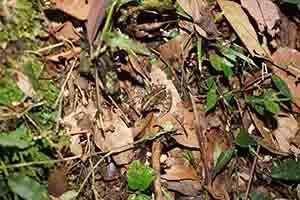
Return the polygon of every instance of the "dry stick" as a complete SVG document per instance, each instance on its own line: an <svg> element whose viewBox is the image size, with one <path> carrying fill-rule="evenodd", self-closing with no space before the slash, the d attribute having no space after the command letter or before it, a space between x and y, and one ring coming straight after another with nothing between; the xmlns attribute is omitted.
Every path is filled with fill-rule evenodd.
<svg viewBox="0 0 300 200"><path fill-rule="evenodd" d="M155 195L155 199L159 200L163 199L161 188L160 170L160 165L161 147L161 143L158 138L157 140L153 141L152 148L152 166L156 173L156 177L154 181L154 187Z"/></svg>
<svg viewBox="0 0 300 200"><path fill-rule="evenodd" d="M252 165L250 174L250 178L248 182L247 188L245 196L245 200L249 199L248 198L249 193L250 191L253 178L256 165L257 164L258 156L255 156L254 161ZM260 145L257 146L256 154L258 154L260 150Z"/></svg>
<svg viewBox="0 0 300 200"><path fill-rule="evenodd" d="M209 174L209 172L208 165L206 160L207 156L206 151L206 147L205 143L206 139L203 132L207 130L201 130L201 125L198 123L200 123L199 114L197 110L195 102L191 93L189 93L192 104L195 120L195 126L197 134L197 136L200 148L201 155L204 166L205 173L205 177L204 181L207 183L209 183L211 182L211 178Z"/></svg>
<svg viewBox="0 0 300 200"><path fill-rule="evenodd" d="M69 71L65 80L63 84L57 99L54 105L54 107L56 107L62 97L64 90L65 87L67 83L70 78L74 68L76 65L78 58L76 58L71 67L70 71Z"/></svg>

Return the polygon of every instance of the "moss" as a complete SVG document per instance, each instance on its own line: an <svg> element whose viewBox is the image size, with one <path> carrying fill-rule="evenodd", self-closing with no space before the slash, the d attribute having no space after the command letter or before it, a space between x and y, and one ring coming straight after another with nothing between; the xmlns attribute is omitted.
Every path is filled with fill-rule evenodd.
<svg viewBox="0 0 300 200"><path fill-rule="evenodd" d="M4 76L0 80L0 104L3 104L8 105L12 103L13 102L21 101L24 96L23 92L20 90L15 82L12 78L10 73L6 72Z"/></svg>

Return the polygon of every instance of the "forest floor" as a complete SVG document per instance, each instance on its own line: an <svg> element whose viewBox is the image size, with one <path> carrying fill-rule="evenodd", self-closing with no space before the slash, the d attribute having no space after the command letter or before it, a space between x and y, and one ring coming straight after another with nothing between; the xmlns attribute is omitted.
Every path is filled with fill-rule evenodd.
<svg viewBox="0 0 300 200"><path fill-rule="evenodd" d="M300 163L298 159L300 151L300 84L300 0L292 0L114 0L0 0L0 199L51 200L81 199L86 200L136 200L249 199L253 200L290 199L300 199Z"/></svg>

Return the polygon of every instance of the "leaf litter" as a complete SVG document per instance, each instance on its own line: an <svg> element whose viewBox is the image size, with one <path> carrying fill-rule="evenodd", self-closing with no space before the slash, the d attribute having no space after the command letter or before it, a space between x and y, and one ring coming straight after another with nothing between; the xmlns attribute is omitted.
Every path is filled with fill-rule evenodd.
<svg viewBox="0 0 300 200"><path fill-rule="evenodd" d="M300 152L299 119L300 104L299 97L299 47L297 35L299 28L299 4L292 1L244 0L239 2L228 0L208 1L204 0L168 1L149 0L139 1L87 1L83 0L69 1L57 0L33 2L26 0L0 1L0 152L0 198L11 199L17 196L23 199L145 199L296 199L299 188L299 162L297 158Z"/></svg>

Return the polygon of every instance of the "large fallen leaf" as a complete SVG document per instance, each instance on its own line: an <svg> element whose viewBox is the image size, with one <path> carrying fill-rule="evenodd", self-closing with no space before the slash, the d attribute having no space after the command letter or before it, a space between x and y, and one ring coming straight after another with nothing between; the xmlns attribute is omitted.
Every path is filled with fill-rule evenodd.
<svg viewBox="0 0 300 200"><path fill-rule="evenodd" d="M192 47L192 45L189 34L185 33L183 33L170 40L166 43L160 46L159 49L160 55L165 62L171 67L173 67L177 70L180 71L182 70L182 66Z"/></svg>
<svg viewBox="0 0 300 200"><path fill-rule="evenodd" d="M182 180L180 181L167 181L167 186L169 190L176 191L187 196L192 196L194 197L200 194L203 188L202 189L202 185L199 180Z"/></svg>
<svg viewBox="0 0 300 200"><path fill-rule="evenodd" d="M87 21L85 24L87 32L87 36L91 46L96 36L98 30L100 26L101 25L105 15L105 11L107 4L107 0L89 0L90 7L87 19Z"/></svg>
<svg viewBox="0 0 300 200"><path fill-rule="evenodd" d="M73 25L72 22L68 21L58 26L55 31L55 37L60 40L68 39L71 40L77 41L79 40L81 36L77 31Z"/></svg>
<svg viewBox="0 0 300 200"><path fill-rule="evenodd" d="M192 17L194 22L196 25L195 27L199 34L208 39L215 39L217 36L217 28L214 22L213 16L212 15L209 9L207 2L203 0L177 0L178 4L182 7L184 11Z"/></svg>
<svg viewBox="0 0 300 200"><path fill-rule="evenodd" d="M275 137L279 146L279 149L284 152L289 153L295 151L297 150L293 148L292 147L290 143L290 140L295 137L297 132L299 131L299 127L298 123L294 117L290 116L279 116L275 117L277 118L278 127L273 132L273 134ZM300 151L298 148L298 152L293 152L295 153L299 153Z"/></svg>
<svg viewBox="0 0 300 200"><path fill-rule="evenodd" d="M114 131L111 133L108 132L106 136L105 141L107 145L108 150L110 150L123 147L124 146L129 145L133 143L133 136L132 129L128 127L127 126L116 113L112 113L112 120L114 128ZM113 158L116 163L116 164L121 165L127 164L131 162L133 158L134 154L132 149L130 149L121 152L117 154L113 155Z"/></svg>
<svg viewBox="0 0 300 200"><path fill-rule="evenodd" d="M87 20L87 18L89 13L90 3L88 3L92 1L88 0L90 1L82 0L56 0L56 8L80 20Z"/></svg>
<svg viewBox="0 0 300 200"><path fill-rule="evenodd" d="M189 165L178 164L176 165L172 165L170 169L165 170L166 172L165 174L161 175L161 179L162 178L166 180L173 181L178 180L176 181L183 180L199 180L199 176L198 176L196 171Z"/></svg>
<svg viewBox="0 0 300 200"><path fill-rule="evenodd" d="M225 16L233 28L252 56L257 55L255 54L261 55L265 55L269 56L270 54L268 49L261 46L258 40L258 38L257 34L250 21L248 17L239 4L235 2L226 0L217 0L218 3L223 11Z"/></svg>
<svg viewBox="0 0 300 200"><path fill-rule="evenodd" d="M242 5L256 21L260 32L264 32L266 27L268 32L271 36L275 36L276 31L274 27L277 21L280 20L279 12L279 8L270 0L241 0Z"/></svg>
<svg viewBox="0 0 300 200"><path fill-rule="evenodd" d="M294 104L298 106L299 109L300 107L300 84L296 84L297 78L300 72L300 52L294 49L288 48L280 48L272 55L272 59L273 61L278 67L273 66L273 71L280 79L284 81L290 91L292 95L292 100Z"/></svg>
<svg viewBox="0 0 300 200"><path fill-rule="evenodd" d="M66 169L62 167L57 167L59 168L56 168L49 173L48 180L48 190L49 194L55 197L59 197L60 196L65 192L67 191L67 182Z"/></svg>

